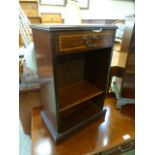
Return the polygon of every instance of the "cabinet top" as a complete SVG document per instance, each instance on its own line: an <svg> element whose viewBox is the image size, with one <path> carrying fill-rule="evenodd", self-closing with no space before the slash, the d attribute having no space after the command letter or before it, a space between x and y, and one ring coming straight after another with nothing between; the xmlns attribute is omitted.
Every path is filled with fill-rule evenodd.
<svg viewBox="0 0 155 155"><path fill-rule="evenodd" d="M41 24L35 25L37 24L32 24L31 27L33 29L39 29L49 31L65 31L80 30L92 30L99 31L105 29L116 29L117 27L117 26L110 24L89 24L73 25L69 25L61 24L57 25L51 24L52 25L47 24L49 25L45 24Z"/></svg>

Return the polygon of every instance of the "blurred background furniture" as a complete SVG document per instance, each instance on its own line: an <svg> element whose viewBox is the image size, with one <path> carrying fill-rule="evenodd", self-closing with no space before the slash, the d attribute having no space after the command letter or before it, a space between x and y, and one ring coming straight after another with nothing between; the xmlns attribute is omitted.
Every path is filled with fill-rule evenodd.
<svg viewBox="0 0 155 155"><path fill-rule="evenodd" d="M121 108L122 105L135 103L135 65L135 23L133 18L129 16L125 23L124 32L121 49L121 52L127 53L127 59L125 67L123 72L122 73L122 77L119 77L115 76L112 81L112 88L115 94L117 99L117 103L116 106L117 108Z"/></svg>
<svg viewBox="0 0 155 155"><path fill-rule="evenodd" d="M37 88L38 90L38 84L39 86L38 80L36 64L35 56L35 52L33 44L32 34L30 26L31 23L26 15L23 10L21 6L19 4L19 33L22 39L22 47L19 48L19 73L20 89L20 93L21 91L24 92L28 90L28 89L31 90L32 88L35 89Z"/></svg>

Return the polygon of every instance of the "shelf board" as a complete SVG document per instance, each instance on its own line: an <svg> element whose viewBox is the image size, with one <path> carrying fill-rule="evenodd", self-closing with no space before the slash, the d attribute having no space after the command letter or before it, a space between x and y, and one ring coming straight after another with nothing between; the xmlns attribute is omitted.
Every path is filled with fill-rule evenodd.
<svg viewBox="0 0 155 155"><path fill-rule="evenodd" d="M62 118L62 130L63 128L62 132L66 131L72 128L78 124L79 124L84 121L85 122L87 122L89 118L93 117L95 118L100 116L103 112L103 110L101 110L94 104L86 104L88 105L84 105L83 108L79 109L76 111L75 111L72 113Z"/></svg>
<svg viewBox="0 0 155 155"><path fill-rule="evenodd" d="M98 88L86 81L82 80L83 81L77 82L73 84L68 85L62 88L58 91L59 96L59 100L60 112L62 112L77 105L90 99L103 93L103 91L102 90Z"/></svg>

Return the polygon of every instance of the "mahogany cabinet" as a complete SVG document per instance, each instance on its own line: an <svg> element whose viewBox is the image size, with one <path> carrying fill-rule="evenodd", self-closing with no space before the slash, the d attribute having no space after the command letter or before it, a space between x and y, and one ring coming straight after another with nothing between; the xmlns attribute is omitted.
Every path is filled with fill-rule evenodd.
<svg viewBox="0 0 155 155"><path fill-rule="evenodd" d="M36 53L37 62L39 79L41 90L41 94L44 111L41 112L41 116L48 129L56 143L59 142L88 124L98 118L102 116L104 120L105 111L103 109L103 104L106 92L111 61L116 27L111 25L68 25L32 25L33 36Z"/></svg>

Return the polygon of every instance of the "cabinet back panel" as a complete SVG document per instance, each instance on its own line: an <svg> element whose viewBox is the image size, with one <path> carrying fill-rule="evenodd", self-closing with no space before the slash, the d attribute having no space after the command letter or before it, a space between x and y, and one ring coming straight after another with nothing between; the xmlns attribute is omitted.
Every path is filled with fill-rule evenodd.
<svg viewBox="0 0 155 155"><path fill-rule="evenodd" d="M60 56L62 57L58 57L57 62L57 82L58 90L59 88L72 83L83 80L84 78L84 66L85 62L84 57L84 53L83 53L76 55L75 54Z"/></svg>
<svg viewBox="0 0 155 155"><path fill-rule="evenodd" d="M101 89L105 92L106 92L107 78L108 73L109 75L109 69L107 66L111 67L110 66L111 61L110 57L111 58L112 51L111 53L111 48L105 48L107 49L102 49L96 50L96 52L93 51L81 53L68 54L60 56L57 59L57 81L58 89L64 86L78 81L85 80L89 81L91 83L97 87Z"/></svg>
<svg viewBox="0 0 155 155"><path fill-rule="evenodd" d="M104 49L100 49L95 51L97 52L89 52L86 54L85 65L85 80L89 81L91 83L97 87L101 89L105 92L106 92L107 82L108 79L107 76L109 73L109 68L107 66L111 67L110 66L111 60L111 48L108 48Z"/></svg>

